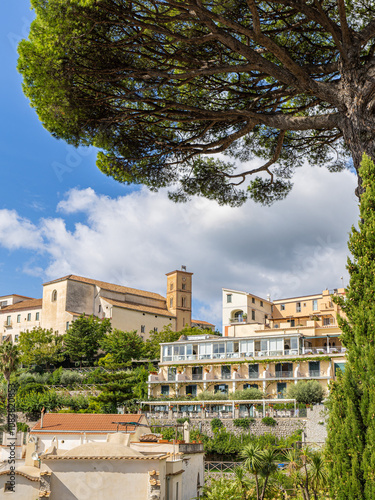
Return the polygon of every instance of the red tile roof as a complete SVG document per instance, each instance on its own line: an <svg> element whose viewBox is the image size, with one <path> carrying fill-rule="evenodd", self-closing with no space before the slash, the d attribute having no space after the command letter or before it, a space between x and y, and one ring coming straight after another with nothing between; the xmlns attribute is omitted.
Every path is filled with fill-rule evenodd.
<svg viewBox="0 0 375 500"><path fill-rule="evenodd" d="M107 290L122 293L126 293L141 296L152 298L159 300L165 300L165 298L159 294L155 293L132 288L120 285L113 284L101 281L88 278L82 277L75 275L69 275L43 284L43 286L62 281L66 280L70 280L90 284L95 285L105 290Z"/></svg>
<svg viewBox="0 0 375 500"><path fill-rule="evenodd" d="M215 326L215 325L205 321L200 320L196 320L192 319L191 322L194 323L207 325L211 326Z"/></svg>
<svg viewBox="0 0 375 500"><path fill-rule="evenodd" d="M42 299L30 299L32 300L27 300L15 303L15 304L3 307L1 310L1 313L6 312L10 312L14 310L38 309L42 308Z"/></svg>
<svg viewBox="0 0 375 500"><path fill-rule="evenodd" d="M142 418L144 418L144 414L87 414L65 413L45 413L43 420L43 427L40 426L41 420L38 421L35 426L31 429L30 433L39 432L51 433L66 432L96 432L100 433L113 432L117 432L117 424L112 422L134 422L141 423ZM126 426L120 425L119 430L131 432L135 430L136 426L132 425Z"/></svg>
<svg viewBox="0 0 375 500"><path fill-rule="evenodd" d="M137 310L142 312L146 312L152 314L170 317L171 319L176 317L173 313L169 312L167 308L161 308L153 307L145 305L134 304L115 300L104 297L101 298L116 307L118 307L133 310Z"/></svg>

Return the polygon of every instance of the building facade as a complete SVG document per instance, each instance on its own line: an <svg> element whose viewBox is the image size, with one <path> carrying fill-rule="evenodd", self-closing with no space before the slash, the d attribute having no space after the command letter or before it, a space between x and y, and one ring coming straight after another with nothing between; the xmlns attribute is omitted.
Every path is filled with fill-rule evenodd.
<svg viewBox="0 0 375 500"><path fill-rule="evenodd" d="M343 369L345 361L345 350L340 341L341 332L337 324L336 316L341 310L332 300L332 295L344 295L344 289L331 291L325 290L321 294L277 300L272 302L247 293L223 289L223 320L224 326L223 337L208 335L185 337L174 343L161 344L161 359L158 373L149 375L149 395L151 399L163 396L175 397L180 396L194 397L203 391L228 393L253 387L262 390L268 397L285 398L288 386L302 380L318 380L324 389L328 388L329 381L334 379L338 369Z"/></svg>
<svg viewBox="0 0 375 500"><path fill-rule="evenodd" d="M50 329L59 334L64 334L72 322L81 315L93 315L101 319L109 318L113 328L129 331L134 330L146 340L151 332L161 330L164 326L171 325L173 330L178 331L187 326L193 326L197 324L205 324L205 328L213 329L215 325L191 319L192 295L192 273L182 270L177 270L167 274L167 297L159 294L73 275L69 275L43 284L43 299L35 299L14 295L0 297L0 324L2 328L2 341L10 338L17 343L20 332L38 327Z"/></svg>

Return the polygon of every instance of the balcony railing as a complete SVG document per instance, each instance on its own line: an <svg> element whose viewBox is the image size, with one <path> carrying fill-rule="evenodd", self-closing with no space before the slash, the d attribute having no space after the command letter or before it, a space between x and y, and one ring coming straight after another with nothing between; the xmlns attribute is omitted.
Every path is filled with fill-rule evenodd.
<svg viewBox="0 0 375 500"><path fill-rule="evenodd" d="M343 347L329 347L324 346L320 347L306 347L302 349L269 350L264 350L252 352L244 352L216 353L193 355L163 356L162 361L167 362L194 361L199 360L217 360L245 358L259 358L291 356L304 355L319 355L345 353L346 349Z"/></svg>
<svg viewBox="0 0 375 500"><path fill-rule="evenodd" d="M221 373L221 379L230 379L231 377L231 373Z"/></svg>
<svg viewBox="0 0 375 500"><path fill-rule="evenodd" d="M203 379L203 375L202 373L200 374L192 374L192 380L201 380Z"/></svg>
<svg viewBox="0 0 375 500"><path fill-rule="evenodd" d="M316 377L320 377L321 375L321 371L319 370L309 370L309 374L308 376L312 378Z"/></svg>
<svg viewBox="0 0 375 500"><path fill-rule="evenodd" d="M276 371L275 373L275 377L278 378L289 378L293 377L293 371L291 370L287 370L289 371Z"/></svg>

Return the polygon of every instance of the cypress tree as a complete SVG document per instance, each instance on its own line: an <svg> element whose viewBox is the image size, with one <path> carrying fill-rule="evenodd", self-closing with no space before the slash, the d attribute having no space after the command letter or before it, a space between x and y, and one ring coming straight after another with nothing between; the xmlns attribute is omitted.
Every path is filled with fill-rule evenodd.
<svg viewBox="0 0 375 500"><path fill-rule="evenodd" d="M358 229L352 227L348 245L353 258L348 260L347 268L350 274L350 281L345 297L333 298L341 306L344 316L338 316L338 323L343 333L341 337L343 345L347 348L345 371L331 386L330 397L330 412L328 426L327 451L329 462L331 495L337 500L373 500L375 496L375 323L375 167L371 159L364 154L361 165L360 172L363 182L364 192L361 197L360 210L360 218Z"/></svg>

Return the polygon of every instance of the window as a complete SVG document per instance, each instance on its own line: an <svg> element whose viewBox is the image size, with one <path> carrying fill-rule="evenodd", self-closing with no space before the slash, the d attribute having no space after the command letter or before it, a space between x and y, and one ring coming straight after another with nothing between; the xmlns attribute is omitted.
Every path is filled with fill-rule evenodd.
<svg viewBox="0 0 375 500"><path fill-rule="evenodd" d="M290 321L290 326L293 327L295 326L295 320L294 319Z"/></svg>
<svg viewBox="0 0 375 500"><path fill-rule="evenodd" d="M285 309L285 304L280 304L280 310L284 311Z"/></svg>
<svg viewBox="0 0 375 500"><path fill-rule="evenodd" d="M345 369L345 363L334 363L334 370L335 376L337 375L339 370L343 373L344 373Z"/></svg>
<svg viewBox="0 0 375 500"><path fill-rule="evenodd" d="M172 354L173 346L169 345L165 345L167 346L163 346L162 349L163 361L172 361ZM142 326L144 326L143 324Z"/></svg>
<svg viewBox="0 0 375 500"><path fill-rule="evenodd" d="M186 283L182 283L182 290L186 290Z"/></svg>
<svg viewBox="0 0 375 500"><path fill-rule="evenodd" d="M318 361L310 361L309 364L309 376L312 377L319 377L320 375L320 362Z"/></svg>
<svg viewBox="0 0 375 500"><path fill-rule="evenodd" d="M17 343L19 339L19 335L17 333L14 338L15 342Z"/></svg>
<svg viewBox="0 0 375 500"><path fill-rule="evenodd" d="M261 299L260 303L260 307L263 307L263 302Z"/></svg>
<svg viewBox="0 0 375 500"><path fill-rule="evenodd" d="M180 499L179 498L179 484L177 481L176 486L176 500Z"/></svg>
<svg viewBox="0 0 375 500"><path fill-rule="evenodd" d="M227 294L226 298L227 296L227 303L231 303L232 301L232 294Z"/></svg>
<svg viewBox="0 0 375 500"><path fill-rule="evenodd" d="M214 392L215 394L218 393L228 394L228 385L226 384L219 384L214 386Z"/></svg>
<svg viewBox="0 0 375 500"><path fill-rule="evenodd" d="M1 301L0 304L0 308L7 306L7 301Z"/></svg>
<svg viewBox="0 0 375 500"><path fill-rule="evenodd" d="M175 381L176 379L176 368L174 367L169 367L168 370L168 381Z"/></svg>
<svg viewBox="0 0 375 500"><path fill-rule="evenodd" d="M221 369L221 378L224 379L230 379L231 377L231 367L229 366L222 366Z"/></svg>
<svg viewBox="0 0 375 500"><path fill-rule="evenodd" d="M169 396L169 385L161 385L161 395Z"/></svg>
<svg viewBox="0 0 375 500"><path fill-rule="evenodd" d="M51 297L51 301L54 302L57 300L57 290L53 290Z"/></svg>
<svg viewBox="0 0 375 500"><path fill-rule="evenodd" d="M250 388L258 389L259 389L259 388L258 384L244 384L243 387L244 391L246 389L252 389Z"/></svg>
<svg viewBox="0 0 375 500"><path fill-rule="evenodd" d="M251 312L252 320L255 321L255 310L252 310Z"/></svg>
<svg viewBox="0 0 375 500"><path fill-rule="evenodd" d="M11 316L7 316L6 323L7 326L10 326L11 324Z"/></svg>
<svg viewBox="0 0 375 500"><path fill-rule="evenodd" d="M145 333L145 325L141 325L141 333Z"/></svg>
<svg viewBox="0 0 375 500"><path fill-rule="evenodd" d="M270 338L269 341L269 355L272 356L276 356L283 355L284 347L284 339L282 338Z"/></svg>
<svg viewBox="0 0 375 500"><path fill-rule="evenodd" d="M333 319L331 318L323 318L323 325L326 326L333 324Z"/></svg>
<svg viewBox="0 0 375 500"><path fill-rule="evenodd" d="M31 321L31 313L28 313L27 316L27 321Z"/></svg>
<svg viewBox="0 0 375 500"><path fill-rule="evenodd" d="M98 307L98 312L101 313L102 309L102 307L100 303Z"/></svg>
<svg viewBox="0 0 375 500"><path fill-rule="evenodd" d="M279 399L283 399L285 396L287 385L287 384L282 382L278 382L277 385L277 396Z"/></svg>
<svg viewBox="0 0 375 500"><path fill-rule="evenodd" d="M213 343L213 358L225 358L225 343L223 342L217 342Z"/></svg>
<svg viewBox="0 0 375 500"><path fill-rule="evenodd" d="M155 334L156 333L158 332L158 328L156 327L155 326L153 330Z"/></svg>
<svg viewBox="0 0 375 500"><path fill-rule="evenodd" d="M182 307L186 307L186 297L182 297L181 301L182 303Z"/></svg>
<svg viewBox="0 0 375 500"><path fill-rule="evenodd" d="M70 322L68 320L66 323L66 331L68 331Z"/></svg>
<svg viewBox="0 0 375 500"><path fill-rule="evenodd" d="M252 297L252 303L255 304L255 299L256 298Z"/></svg>
<svg viewBox="0 0 375 500"><path fill-rule="evenodd" d="M252 340L243 340L241 341L240 342L240 351L241 357L246 356L253 356L254 352L254 341Z"/></svg>
<svg viewBox="0 0 375 500"><path fill-rule="evenodd" d="M234 320L237 322L242 322L243 320L243 311L236 311L234 315Z"/></svg>
<svg viewBox="0 0 375 500"><path fill-rule="evenodd" d="M171 297L170 300L170 308L173 308L173 297Z"/></svg>
<svg viewBox="0 0 375 500"><path fill-rule="evenodd" d="M21 314L18 314L17 317L17 323L20 323L21 321Z"/></svg>
<svg viewBox="0 0 375 500"><path fill-rule="evenodd" d="M40 315L40 314L38 311L35 316L35 320L38 321L39 321Z"/></svg>
<svg viewBox="0 0 375 500"><path fill-rule="evenodd" d="M192 380L202 380L203 372L203 371L202 367L192 367Z"/></svg>
<svg viewBox="0 0 375 500"><path fill-rule="evenodd" d="M170 290L172 291L174 287L173 283L170 283Z"/></svg>
<svg viewBox="0 0 375 500"><path fill-rule="evenodd" d="M237 342L230 341L226 343L226 352L227 358L230 358L239 357L239 343Z"/></svg>
<svg viewBox="0 0 375 500"><path fill-rule="evenodd" d="M318 309L318 301L319 300L315 299L312 301L313 305L313 311L317 311Z"/></svg>
<svg viewBox="0 0 375 500"><path fill-rule="evenodd" d="M257 364L249 364L248 370L248 374L249 378L255 379L253 378L259 378L259 365Z"/></svg>
<svg viewBox="0 0 375 500"><path fill-rule="evenodd" d="M293 375L293 363L277 363L275 366L275 373L276 377L284 378L285 377L292 377Z"/></svg>
<svg viewBox="0 0 375 500"><path fill-rule="evenodd" d="M297 313L301 312L301 302L297 302L296 305L296 311Z"/></svg>
<svg viewBox="0 0 375 500"><path fill-rule="evenodd" d="M204 344L200 344L199 347L199 359L210 359L212 356L212 344L210 343L206 343Z"/></svg>
<svg viewBox="0 0 375 500"><path fill-rule="evenodd" d="M186 395L194 396L194 398L197 394L197 385L187 385L186 388Z"/></svg>

